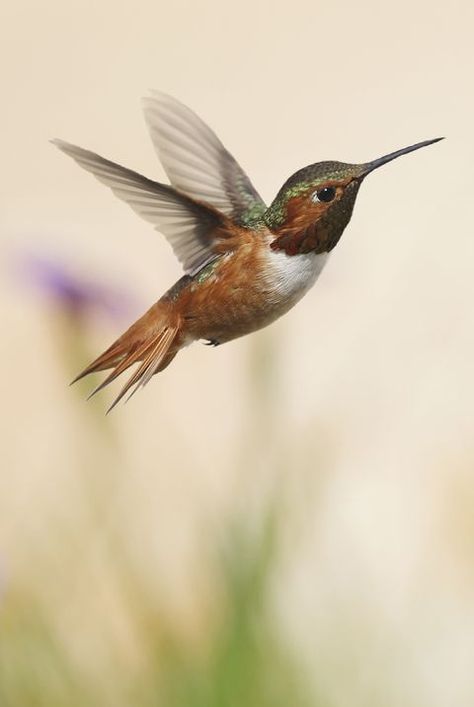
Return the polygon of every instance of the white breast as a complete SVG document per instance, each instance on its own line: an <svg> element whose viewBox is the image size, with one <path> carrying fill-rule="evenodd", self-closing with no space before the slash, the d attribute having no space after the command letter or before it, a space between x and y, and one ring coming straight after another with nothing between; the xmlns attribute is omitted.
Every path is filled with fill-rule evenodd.
<svg viewBox="0 0 474 707"><path fill-rule="evenodd" d="M282 251L275 251L268 249L267 262L269 281L272 291L279 300L289 308L299 301L314 284L328 259L328 253L319 254L311 253L288 256Z"/></svg>

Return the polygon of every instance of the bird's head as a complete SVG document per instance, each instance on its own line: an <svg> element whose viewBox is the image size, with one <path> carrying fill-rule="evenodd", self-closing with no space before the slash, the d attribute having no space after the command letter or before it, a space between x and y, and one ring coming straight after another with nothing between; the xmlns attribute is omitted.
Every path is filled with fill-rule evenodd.
<svg viewBox="0 0 474 707"><path fill-rule="evenodd" d="M291 255L309 252L323 253L328 252L334 248L350 220L358 190L364 178L371 172L395 158L436 142L443 138L437 138L415 144L401 149L367 163L359 164L351 164L333 161L319 162L299 170L286 181L265 213L264 218L266 224L275 237L271 245L276 250L282 250Z"/></svg>

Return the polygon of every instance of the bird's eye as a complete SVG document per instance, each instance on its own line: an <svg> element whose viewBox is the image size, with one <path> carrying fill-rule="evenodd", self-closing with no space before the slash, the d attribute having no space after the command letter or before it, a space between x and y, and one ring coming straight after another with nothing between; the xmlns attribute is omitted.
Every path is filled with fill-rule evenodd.
<svg viewBox="0 0 474 707"><path fill-rule="evenodd" d="M336 195L336 191L334 187L323 187L314 193L312 196L313 201L329 202L333 200Z"/></svg>

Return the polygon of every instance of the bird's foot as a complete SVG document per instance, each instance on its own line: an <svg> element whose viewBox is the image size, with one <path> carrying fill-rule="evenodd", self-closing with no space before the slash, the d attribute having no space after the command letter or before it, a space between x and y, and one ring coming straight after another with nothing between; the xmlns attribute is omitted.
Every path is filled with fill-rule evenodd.
<svg viewBox="0 0 474 707"><path fill-rule="evenodd" d="M208 339L210 340L203 342L206 344L204 345L213 346L215 347L221 344L220 343L218 340L212 339Z"/></svg>

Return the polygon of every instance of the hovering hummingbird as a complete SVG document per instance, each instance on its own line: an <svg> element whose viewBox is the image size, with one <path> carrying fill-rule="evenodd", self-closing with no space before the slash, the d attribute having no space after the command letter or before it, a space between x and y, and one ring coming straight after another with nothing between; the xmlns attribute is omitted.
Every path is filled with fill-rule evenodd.
<svg viewBox="0 0 474 707"><path fill-rule="evenodd" d="M59 148L102 182L168 239L186 273L158 301L102 354L81 372L73 382L97 371L113 369L91 395L102 389L135 363L140 363L109 409L110 411L129 390L131 395L169 365L180 349L199 339L216 346L269 325L295 305L313 285L350 220L359 187L369 173L399 156L436 142L443 138L423 141L363 164L351 164L333 161L315 163L297 171L283 185L268 208L245 173L214 133L193 111L166 94L154 92L144 102L145 116L154 146L172 185L162 184L89 151L60 140L52 140Z"/></svg>

